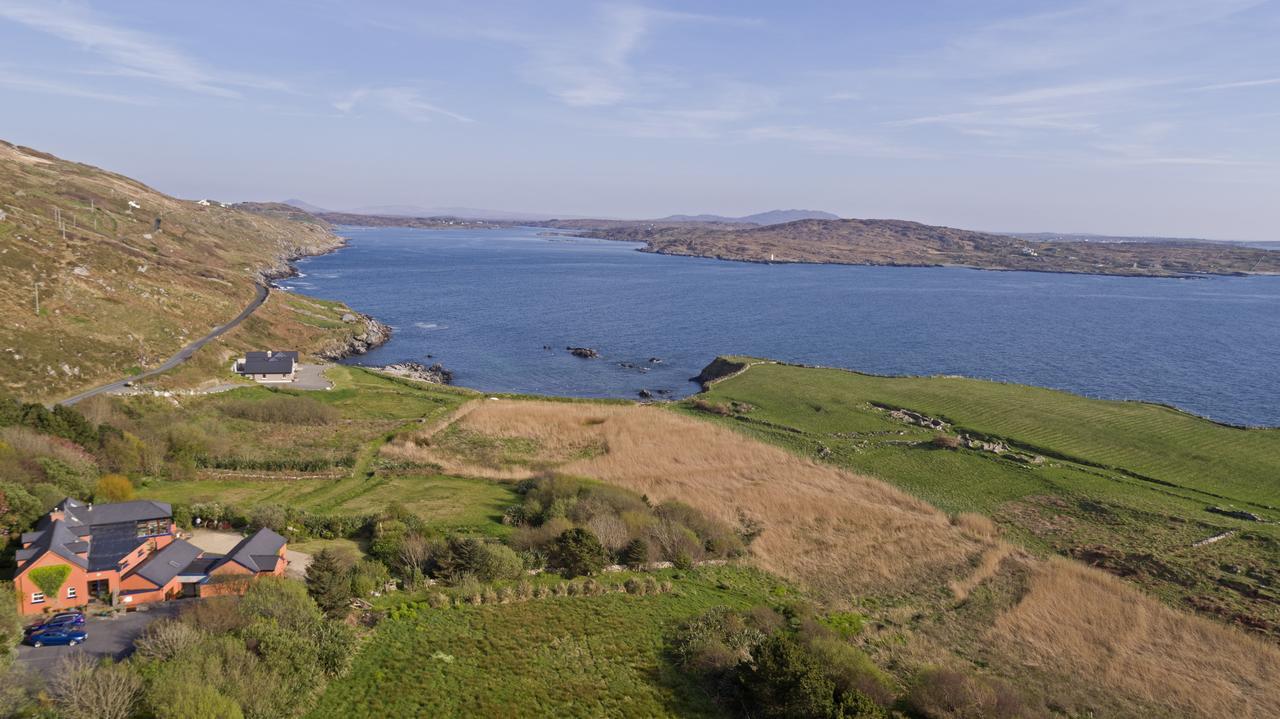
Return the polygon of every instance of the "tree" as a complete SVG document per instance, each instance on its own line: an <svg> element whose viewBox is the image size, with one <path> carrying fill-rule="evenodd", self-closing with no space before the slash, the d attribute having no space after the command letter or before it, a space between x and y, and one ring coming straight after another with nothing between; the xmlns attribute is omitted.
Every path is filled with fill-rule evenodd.
<svg viewBox="0 0 1280 719"><path fill-rule="evenodd" d="M180 683L172 687L163 702L157 702L155 709L156 719L243 719L244 715L240 707L233 699L222 694L212 687L197 682L195 683Z"/></svg>
<svg viewBox="0 0 1280 719"><path fill-rule="evenodd" d="M336 553L326 547L314 554L306 572L305 580L308 594L328 617L338 617L346 613L351 597L351 573L349 568L340 561Z"/></svg>
<svg viewBox="0 0 1280 719"><path fill-rule="evenodd" d="M135 641L136 654L139 658L166 661L171 660L201 641L204 635L200 630L188 624L174 620L160 620L150 625L139 639Z"/></svg>
<svg viewBox="0 0 1280 719"><path fill-rule="evenodd" d="M794 641L782 635L775 635L768 638L756 648L752 663L740 665L738 680L743 706L756 708L756 715L764 719L827 719L835 715L835 685L825 675L817 660Z"/></svg>
<svg viewBox="0 0 1280 719"><path fill-rule="evenodd" d="M590 531L580 528L574 528L565 531L556 538L550 550L548 564L563 576L570 579L579 576L594 574L604 567L607 561L607 552L596 537Z"/></svg>
<svg viewBox="0 0 1280 719"><path fill-rule="evenodd" d="M59 676L49 683L48 691L64 719L128 719L133 713L135 703L142 689L142 678L127 664L98 664L83 652L69 655L60 666Z"/></svg>
<svg viewBox="0 0 1280 719"><path fill-rule="evenodd" d="M128 477L120 474L106 474L99 478L94 488L94 496L97 501L105 503L130 501L134 496L134 488Z"/></svg>
<svg viewBox="0 0 1280 719"><path fill-rule="evenodd" d="M251 621L258 619L272 620L284 629L297 633L309 632L322 617L315 603L308 595L304 583L277 577L262 577L251 583L239 605L239 611Z"/></svg>
<svg viewBox="0 0 1280 719"><path fill-rule="evenodd" d="M634 570L642 569L648 562L649 554L649 547L647 542L641 538L636 538L627 544L623 549L620 555L621 562L628 567Z"/></svg>
<svg viewBox="0 0 1280 719"><path fill-rule="evenodd" d="M0 672L4 672L15 655L15 649L23 635L23 624L17 610L17 599L13 584L9 582L0 582Z"/></svg>

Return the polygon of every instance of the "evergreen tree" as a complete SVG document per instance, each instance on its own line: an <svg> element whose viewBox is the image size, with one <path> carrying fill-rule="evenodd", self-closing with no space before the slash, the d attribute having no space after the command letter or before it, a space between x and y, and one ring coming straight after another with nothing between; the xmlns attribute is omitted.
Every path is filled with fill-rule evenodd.
<svg viewBox="0 0 1280 719"><path fill-rule="evenodd" d="M574 528L564 531L554 542L550 551L548 564L563 576L570 579L579 576L594 574L604 567L607 560L607 552L594 534L584 528Z"/></svg>
<svg viewBox="0 0 1280 719"><path fill-rule="evenodd" d="M330 617L342 616L348 606L351 598L351 583L349 571L338 559L335 553L328 549L322 549L312 557L311 563L307 568L305 580L308 592L322 611Z"/></svg>
<svg viewBox="0 0 1280 719"><path fill-rule="evenodd" d="M647 542L641 538L634 539L625 546L620 554L621 563L634 570L642 569L648 562L649 554L649 547Z"/></svg>

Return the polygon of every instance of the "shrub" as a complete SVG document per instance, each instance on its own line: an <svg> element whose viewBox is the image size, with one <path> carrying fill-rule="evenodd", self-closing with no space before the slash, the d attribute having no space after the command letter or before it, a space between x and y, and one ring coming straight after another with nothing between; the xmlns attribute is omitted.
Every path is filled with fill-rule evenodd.
<svg viewBox="0 0 1280 719"><path fill-rule="evenodd" d="M72 568L67 565L52 565L32 569L27 574L28 578L38 587L45 596L54 599L56 605L56 599L59 595L59 591L70 574Z"/></svg>
<svg viewBox="0 0 1280 719"><path fill-rule="evenodd" d="M917 714L928 719L1012 719L1040 714L1012 686L993 678L984 678L954 669L939 668L924 670L918 674L906 698L906 705Z"/></svg>
<svg viewBox="0 0 1280 719"><path fill-rule="evenodd" d="M160 620L150 625L134 644L136 653L141 659L164 661L169 661L199 643L203 637L203 633L189 624L174 620Z"/></svg>
<svg viewBox="0 0 1280 719"><path fill-rule="evenodd" d="M481 544L472 560L472 570L477 578L486 582L508 579L516 579L523 575L524 565L520 556L514 550L504 545L490 542Z"/></svg>
<svg viewBox="0 0 1280 719"><path fill-rule="evenodd" d="M105 503L130 501L134 496L134 488L128 477L120 474L106 474L99 478L94 487L93 493L96 501Z"/></svg>
<svg viewBox="0 0 1280 719"><path fill-rule="evenodd" d="M301 425L322 425L332 423L340 417L339 411L330 406L308 397L294 397L285 395L259 400L230 400L223 403L218 409L227 416L256 422Z"/></svg>
<svg viewBox="0 0 1280 719"><path fill-rule="evenodd" d="M548 558L548 564L566 578L589 575L599 572L607 562L607 553L599 541L590 531L580 528L574 528L564 532L555 540Z"/></svg>
<svg viewBox="0 0 1280 719"><path fill-rule="evenodd" d="M364 559L352 566L351 579L351 589L353 596L365 597L382 592L391 580L390 574L387 568L382 562L372 559Z"/></svg>
<svg viewBox="0 0 1280 719"><path fill-rule="evenodd" d="M49 693L59 711L59 715L67 719L126 719L133 714L134 706L142 687L141 677L126 664L98 664L85 653L75 653L63 660L59 668L59 676L49 684Z"/></svg>

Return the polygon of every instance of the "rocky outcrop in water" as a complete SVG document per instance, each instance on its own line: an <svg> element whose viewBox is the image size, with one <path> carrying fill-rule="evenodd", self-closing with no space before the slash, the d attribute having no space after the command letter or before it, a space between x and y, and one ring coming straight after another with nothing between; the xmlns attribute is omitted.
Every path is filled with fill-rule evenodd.
<svg viewBox="0 0 1280 719"><path fill-rule="evenodd" d="M412 361L406 361L389 365L379 368L381 372L420 381L436 384L450 384L454 377L453 372L438 362L428 366Z"/></svg>
<svg viewBox="0 0 1280 719"><path fill-rule="evenodd" d="M391 337L392 329L388 326L369 316L357 313L350 324L357 325L346 339L335 343L316 353L318 357L330 360L336 360L355 355L362 355L374 348L386 343Z"/></svg>
<svg viewBox="0 0 1280 719"><path fill-rule="evenodd" d="M570 346L565 348L569 353L576 357L587 359L598 358L600 355L596 349L587 347L574 347Z"/></svg>

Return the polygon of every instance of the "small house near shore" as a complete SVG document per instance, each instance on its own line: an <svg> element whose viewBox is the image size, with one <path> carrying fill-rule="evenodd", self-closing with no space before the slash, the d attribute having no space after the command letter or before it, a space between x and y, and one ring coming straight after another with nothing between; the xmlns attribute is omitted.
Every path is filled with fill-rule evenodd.
<svg viewBox="0 0 1280 719"><path fill-rule="evenodd" d="M295 351L269 351L249 351L233 365L233 371L261 383L289 383L295 380L299 353Z"/></svg>

